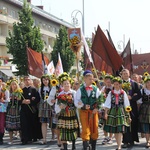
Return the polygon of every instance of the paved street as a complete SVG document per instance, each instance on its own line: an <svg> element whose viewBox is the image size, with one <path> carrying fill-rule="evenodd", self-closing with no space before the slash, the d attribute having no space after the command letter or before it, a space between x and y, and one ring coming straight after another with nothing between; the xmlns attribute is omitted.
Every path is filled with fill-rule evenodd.
<svg viewBox="0 0 150 150"><path fill-rule="evenodd" d="M20 150L18 149L25 150L35 150L33 149L38 150L59 150L59 147L58 149L56 141L50 142L51 135L49 130L48 138L48 141L50 141L46 144L48 145L39 145L39 143L38 142L26 145L20 145L21 143L18 138L16 141L15 139L13 145L9 145L7 144L9 140L8 140L9 138L7 132L4 139L4 145L2 145L0 146L0 150L11 150L9 149L16 150ZM113 144L109 145L103 145L101 144L104 137L103 138L103 133L101 129L99 129L99 138L97 144L97 150L114 150L118 147L115 145L117 145L114 138L113 139ZM123 149L126 150L142 150L146 149L145 146L146 142L145 144L145 138L140 138L140 143L136 143L134 147L130 148ZM82 142L80 138L76 141L76 146L77 150L81 150L82 148ZM71 144L69 144L68 149L71 150Z"/></svg>

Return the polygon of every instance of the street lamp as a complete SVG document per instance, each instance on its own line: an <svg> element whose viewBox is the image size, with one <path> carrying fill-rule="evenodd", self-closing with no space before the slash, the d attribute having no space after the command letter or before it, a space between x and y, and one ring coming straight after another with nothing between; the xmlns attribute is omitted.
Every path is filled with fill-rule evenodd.
<svg viewBox="0 0 150 150"><path fill-rule="evenodd" d="M123 41L119 41L118 40L117 45L120 50L123 49L123 51L125 47L125 43ZM121 45L122 42L122 47Z"/></svg>
<svg viewBox="0 0 150 150"><path fill-rule="evenodd" d="M83 9L81 13L81 11L76 9L77 10L74 10L71 14L71 16L73 24L75 27L79 25L78 18L77 20L77 16L80 12L82 19L82 30L84 35L84 0L82 0L83 4L82 2Z"/></svg>
<svg viewBox="0 0 150 150"><path fill-rule="evenodd" d="M82 18L82 30L84 34L84 20L83 13L79 10L74 10L71 14L72 22L75 27L78 26L79 26L79 22L77 16L79 13L81 14Z"/></svg>

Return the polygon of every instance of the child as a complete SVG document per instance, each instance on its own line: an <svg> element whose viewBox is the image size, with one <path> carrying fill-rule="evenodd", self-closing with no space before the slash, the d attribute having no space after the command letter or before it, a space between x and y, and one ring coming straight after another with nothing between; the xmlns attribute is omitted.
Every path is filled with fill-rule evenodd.
<svg viewBox="0 0 150 150"><path fill-rule="evenodd" d="M129 123L131 120L129 114L129 113L126 108L128 108L130 105L128 97L125 91L121 89L121 86L122 82L121 78L117 77L116 76L113 80L113 85L114 89L110 91L108 95L104 104L105 110L105 116L106 122L104 128L105 131L110 133L114 133L115 135L115 137L118 147L116 150L121 150L122 137L122 133L125 133L127 130L128 125L129 127Z"/></svg>
<svg viewBox="0 0 150 150"><path fill-rule="evenodd" d="M90 70L86 70L83 74L84 78L84 84L80 86L80 87L77 91L75 99L75 103L76 107L81 108L80 113L80 120L82 128L81 139L82 137L83 145L83 149L86 150L89 146L89 140L91 140L92 150L95 150L96 148L96 141L98 137L98 120L99 122L98 115L98 109L95 105L97 99L100 95L101 93L97 87L93 85L92 86L93 80L93 75L91 71Z"/></svg>
<svg viewBox="0 0 150 150"><path fill-rule="evenodd" d="M57 128L60 129L60 138L63 144L63 150L67 150L67 141L72 141L72 150L76 149L75 148L75 140L76 140L78 136L79 124L76 112L76 108L74 104L74 102L75 90L74 92L71 88L71 79L68 75L68 77L63 77L62 76L61 81L63 88L63 89L58 95L55 105L55 110L57 114L59 113Z"/></svg>

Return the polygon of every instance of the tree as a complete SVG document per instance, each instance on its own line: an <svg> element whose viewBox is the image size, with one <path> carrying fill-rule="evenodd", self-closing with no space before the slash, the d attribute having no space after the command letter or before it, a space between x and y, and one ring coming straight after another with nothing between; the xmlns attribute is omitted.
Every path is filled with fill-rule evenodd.
<svg viewBox="0 0 150 150"><path fill-rule="evenodd" d="M62 61L63 69L65 72L69 72L71 68L74 64L75 60L75 55L73 51L71 50L70 45L68 38L67 30L64 26L60 26L62 27L60 28L58 36L56 36L56 40L54 44L53 50L51 54L51 58L53 61L55 66L56 66L58 59L58 53L60 53L61 59Z"/></svg>
<svg viewBox="0 0 150 150"><path fill-rule="evenodd" d="M34 21L32 17L32 9L30 8L28 3L24 0L24 3L22 9L18 12L19 16L19 22L13 24L13 29L12 34L10 30L9 33L9 37L6 38L6 45L8 49L8 53L12 54L13 58L12 60L9 60L13 63L11 64L16 64L17 68L15 68L19 71L15 72L15 75L27 75L28 73L28 68L27 55L26 48L27 46L39 52L40 52L43 50L44 44L43 40L42 40L39 27L34 26Z"/></svg>

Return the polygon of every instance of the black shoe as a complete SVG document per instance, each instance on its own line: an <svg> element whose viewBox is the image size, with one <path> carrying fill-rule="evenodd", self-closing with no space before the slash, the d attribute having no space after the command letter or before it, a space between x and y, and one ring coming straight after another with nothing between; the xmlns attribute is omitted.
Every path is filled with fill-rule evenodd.
<svg viewBox="0 0 150 150"><path fill-rule="evenodd" d="M0 145L3 145L3 141L0 141Z"/></svg>
<svg viewBox="0 0 150 150"><path fill-rule="evenodd" d="M21 145L25 145L29 142L25 141L24 141L21 143Z"/></svg>
<svg viewBox="0 0 150 150"><path fill-rule="evenodd" d="M33 139L33 142L37 142L37 139Z"/></svg>
<svg viewBox="0 0 150 150"><path fill-rule="evenodd" d="M122 148L127 148L128 146L127 142L126 144L125 142L122 146Z"/></svg>

